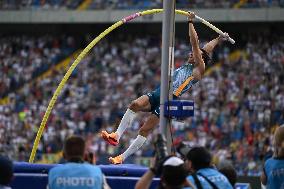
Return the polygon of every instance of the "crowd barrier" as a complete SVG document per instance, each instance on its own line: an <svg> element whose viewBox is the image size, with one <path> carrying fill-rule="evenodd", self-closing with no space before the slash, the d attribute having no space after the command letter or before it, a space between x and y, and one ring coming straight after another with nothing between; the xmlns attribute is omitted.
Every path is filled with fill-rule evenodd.
<svg viewBox="0 0 284 189"><path fill-rule="evenodd" d="M14 163L14 178L11 186L14 189L46 189L48 178L48 173L50 169L59 165L53 164L31 164L22 162L20 163ZM131 164L124 164L122 165L99 165L106 177L107 181L111 188L116 189L133 189L135 185L138 180L147 170L147 168L142 166ZM235 187L237 189L249 189L251 184L246 183L237 183ZM157 187L159 182L159 178L154 178L150 188L153 189ZM251 187L253 189L259 187L254 187L254 184L252 184Z"/></svg>
<svg viewBox="0 0 284 189"><path fill-rule="evenodd" d="M12 188L15 189L46 189L48 177L48 173L50 169L59 165L40 164L18 163L14 163L14 179L12 183ZM111 188L120 189L133 189L135 185L138 180L145 172L147 168L138 165L128 164L122 165L99 165L106 177L107 181ZM156 188L159 182L159 178L155 178L152 183L151 188L152 189Z"/></svg>

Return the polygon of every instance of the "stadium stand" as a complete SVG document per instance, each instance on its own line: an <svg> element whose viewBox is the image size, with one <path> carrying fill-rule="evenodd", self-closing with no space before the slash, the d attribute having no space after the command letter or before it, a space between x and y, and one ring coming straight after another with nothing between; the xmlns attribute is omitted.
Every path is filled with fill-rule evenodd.
<svg viewBox="0 0 284 189"><path fill-rule="evenodd" d="M68 9L72 10L76 9L80 10L85 9L139 9L158 8L162 8L162 0L142 0L127 0L129 1L121 0L29 0L4 0L0 2L0 9L13 10L13 9L34 10L49 10ZM177 0L177 8L255 8L278 7L284 7L284 0L231 0L227 1L219 0L192 0L190 3L186 0Z"/></svg>
<svg viewBox="0 0 284 189"><path fill-rule="evenodd" d="M249 40L241 50L234 53L224 45L216 54L219 63L191 92L183 97L194 99L196 106L195 117L184 122L174 122L175 138L174 144L188 140L194 145L206 145L215 156L213 158L216 163L221 160L226 159L233 162L239 175L260 175L262 168L262 160L271 155L272 133L275 127L284 122L284 80L283 76L284 56L283 38L269 41L260 35L254 40ZM73 134L80 134L86 137L89 150L98 152L96 156L97 164L106 163L109 155L118 153L122 150L108 145L97 135L101 129L113 130L117 125L128 103L133 99L149 91L159 84L160 78L160 38L147 36L142 37L134 36L119 36L101 41L83 61L71 76L53 111L38 149L37 160L42 159L43 155L57 154L62 148L62 143L66 136ZM16 93L9 93L10 103L0 106L0 137L0 149L12 159L20 161L27 161L37 129L50 99L57 85L65 73L64 69L57 71L49 67L52 72L51 76L27 83ZM128 159L126 163L144 163L153 153L153 147L150 141L133 157ZM177 67L182 64L189 50L185 40L177 39L176 44L175 59ZM121 140L121 147L128 146L131 139L143 121L143 114L141 114ZM13 66L8 66L6 73L2 76L4 81L18 73L25 75L32 75L34 69L25 69L26 72L15 72ZM3 54L3 58L8 60L21 58L22 47L13 56L9 53ZM39 51L44 52L44 45L38 45ZM35 37L33 41L40 41L45 37ZM47 48L50 52L54 51L52 45ZM40 53L39 57L44 60L44 53ZM18 44L24 46L25 42L20 40ZM54 41L57 37L51 37L49 41ZM7 46L11 46L12 43L7 42Z"/></svg>
<svg viewBox="0 0 284 189"><path fill-rule="evenodd" d="M0 73L1 77L0 86L0 97L2 98L6 96L9 92L14 91L19 88L25 83L32 80L47 70L69 54L74 51L75 45L75 40L71 37L66 40L66 36L59 37L49 36L44 36L34 37L28 36L22 35L24 36L1 36L0 41Z"/></svg>
<svg viewBox="0 0 284 189"><path fill-rule="evenodd" d="M0 0L0 156L6 156L14 162L14 176L10 186L14 189L46 188L49 169L65 162L62 156L62 145L67 136L78 134L86 139L88 152L107 177L107 180L112 188L133 188L138 180L147 170L154 158L154 135L150 135L146 144L122 165L110 165L108 158L122 152L136 136L137 131L145 121L146 113L141 113L134 121L132 127L128 129L117 147L109 146L98 136L101 130L113 131L118 125L130 101L150 91L160 84L161 36L161 26L162 14L148 15L134 20L120 27L98 43L76 68L69 79L53 109L40 142L34 164L27 163L37 131L52 95L67 69L84 47L102 31L115 22L128 15L148 9L162 8L163 0ZM224 44L217 49L213 56L213 62L208 65L205 77L189 93L184 95L184 99L195 100L195 116L184 120L173 120L173 144L177 147L184 143L190 147L204 146L212 153L213 164L219 165L225 162L227 167L232 164L237 175L227 175L235 185L235 189L265 189L260 182L265 163L271 161L271 156L276 154L273 135L278 126L284 123L284 11L284 0L176 0L176 9L193 11L229 34L236 40L236 45ZM189 50L187 34L186 17L175 16L175 64L177 68L185 61ZM218 35L199 22L194 22L200 39L212 38ZM150 188L156 188L160 179L156 177ZM9 176L7 171L0 167L1 175ZM2 164L10 169L11 165L1 159ZM281 170L274 176L279 177L283 176ZM1 186L9 184L2 179Z"/></svg>

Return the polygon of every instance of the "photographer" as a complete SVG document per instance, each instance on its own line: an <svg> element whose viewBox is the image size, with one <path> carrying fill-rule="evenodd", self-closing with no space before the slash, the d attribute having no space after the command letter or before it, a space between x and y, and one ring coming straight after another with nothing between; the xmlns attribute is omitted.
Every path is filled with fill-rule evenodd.
<svg viewBox="0 0 284 189"><path fill-rule="evenodd" d="M218 166L217 164L218 171L222 173L225 177L226 176L231 185L234 187L237 181L237 173L235 169L232 164L228 161L226 160L222 160L224 161L219 162Z"/></svg>
<svg viewBox="0 0 284 189"><path fill-rule="evenodd" d="M191 173L192 174L186 178L190 181L190 182L194 184L195 188L200 189L233 189L232 185L230 183L226 177L217 170L211 166L211 154L203 147L194 147L187 153L187 157L186 164L188 168Z"/></svg>
<svg viewBox="0 0 284 189"><path fill-rule="evenodd" d="M177 157L173 156L168 156L165 145L165 142L162 136L163 135L158 135L157 141L155 142L155 146L156 154L154 166L151 167L140 179L136 184L135 189L145 189L149 188L152 182L152 180L156 175L161 177L160 178L160 182L158 188L161 189L181 189L181 188L190 186L190 187L194 188L192 184L186 180L188 173L186 169L184 161Z"/></svg>
<svg viewBox="0 0 284 189"><path fill-rule="evenodd" d="M276 129L274 136L274 152L273 157L270 158L266 160L264 166L263 171L261 177L261 183L266 186L267 189L282 188L280 189L284 188L284 124Z"/></svg>
<svg viewBox="0 0 284 189"><path fill-rule="evenodd" d="M159 165L155 167L151 167L140 179L136 184L135 189L145 189L149 188L155 175L160 175L160 182L158 188L161 189L181 189L185 187L194 187L191 183L186 180L187 174L188 176L187 171L185 167L184 161L177 157L173 156L169 156Z"/></svg>
<svg viewBox="0 0 284 189"><path fill-rule="evenodd" d="M66 162L65 164L52 168L49 172L48 185L49 189L106 189L110 188L107 183L103 174L100 168L96 166L84 162L85 146L85 142L83 138L78 136L71 136L66 140L64 144L63 155Z"/></svg>
<svg viewBox="0 0 284 189"><path fill-rule="evenodd" d="M11 189L11 187L9 187L10 182L12 181L13 175L13 165L12 161L5 157L1 156L0 157L0 189Z"/></svg>

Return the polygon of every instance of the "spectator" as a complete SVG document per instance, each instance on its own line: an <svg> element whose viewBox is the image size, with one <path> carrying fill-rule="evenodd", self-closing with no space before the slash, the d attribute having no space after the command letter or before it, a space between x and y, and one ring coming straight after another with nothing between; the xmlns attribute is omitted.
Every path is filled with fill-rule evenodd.
<svg viewBox="0 0 284 189"><path fill-rule="evenodd" d="M212 161L211 155L207 149L203 147L194 147L188 152L187 157L187 162L188 168L191 173L191 174L187 179L198 189L222 189L224 188L229 189L233 189L233 188L227 178L217 170L211 166L211 159Z"/></svg>
<svg viewBox="0 0 284 189"><path fill-rule="evenodd" d="M265 161L264 168L261 177L261 181L263 185L266 185L266 189L282 188L281 189L284 187L284 124L276 129L274 136L274 153L273 157Z"/></svg>
<svg viewBox="0 0 284 189"><path fill-rule="evenodd" d="M9 185L13 177L13 165L12 160L11 162L8 158L1 156L0 157L0 189L11 189L11 187L9 187Z"/></svg>
<svg viewBox="0 0 284 189"><path fill-rule="evenodd" d="M84 163L85 146L85 142L83 138L78 136L71 136L65 141L63 155L67 163L63 165L52 168L49 173L48 183L49 189L80 189L108 189L109 187L104 176L99 167L92 165L88 163Z"/></svg>

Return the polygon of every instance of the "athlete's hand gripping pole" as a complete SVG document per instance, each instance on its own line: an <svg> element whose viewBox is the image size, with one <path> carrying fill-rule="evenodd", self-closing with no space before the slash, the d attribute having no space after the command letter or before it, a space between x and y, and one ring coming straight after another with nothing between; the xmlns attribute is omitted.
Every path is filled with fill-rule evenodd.
<svg viewBox="0 0 284 189"><path fill-rule="evenodd" d="M195 18L210 28L215 31L219 34L224 38L225 38L230 42L233 44L235 43L235 40L230 37L227 33L225 33L213 25L209 22L200 17L196 15L195 14Z"/></svg>

